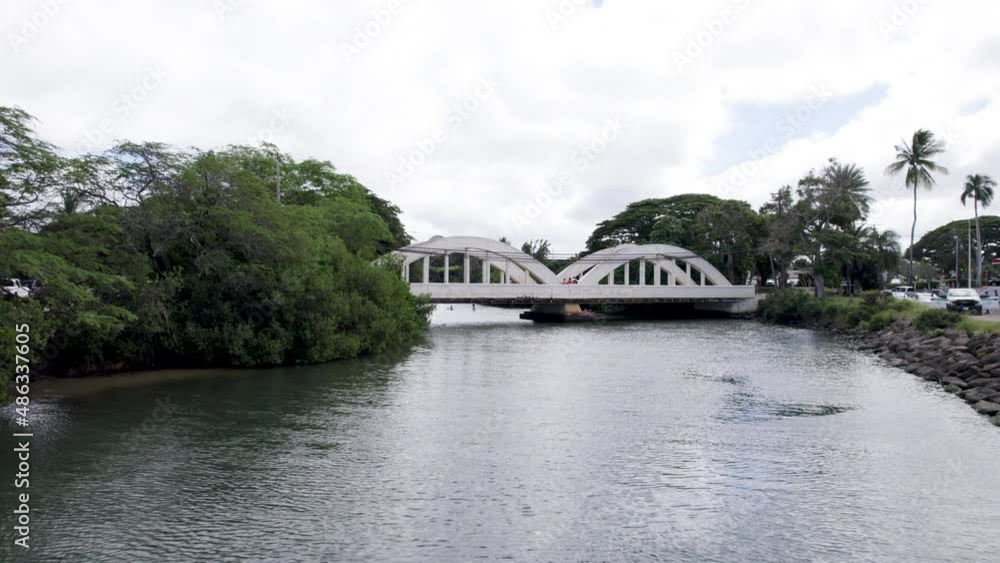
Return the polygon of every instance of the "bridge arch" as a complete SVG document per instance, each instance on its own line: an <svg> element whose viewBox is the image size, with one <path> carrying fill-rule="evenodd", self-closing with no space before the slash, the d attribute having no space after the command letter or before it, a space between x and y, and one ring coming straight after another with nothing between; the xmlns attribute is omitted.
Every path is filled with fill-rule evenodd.
<svg viewBox="0 0 1000 563"><path fill-rule="evenodd" d="M621 267L625 267L627 273L630 262L639 261L640 271L640 285L645 285L645 268L647 263L653 264L654 272L654 285L660 285L661 273L667 273L667 285L693 286L698 285L731 286L730 281L710 263L693 252L677 246L661 244L638 245L628 244L602 250L585 256L558 274L560 279L579 276L579 285L596 285L606 278L613 284L615 271ZM700 283L696 282L693 275L697 271Z"/></svg>
<svg viewBox="0 0 1000 563"><path fill-rule="evenodd" d="M402 269L404 279L408 280L410 267L415 262L423 260L425 275L429 268L429 260L431 256L443 256L447 266L451 255L458 254L464 255L464 283L479 283L469 278L470 258L480 259L486 268L483 283L488 283L489 272L495 269L500 271L510 283L530 285L543 284L560 284L559 279L544 265L532 257L509 245L493 239L463 236L449 237L436 236L429 240L411 245L394 252L393 255L403 259ZM429 283L426 274L422 282Z"/></svg>

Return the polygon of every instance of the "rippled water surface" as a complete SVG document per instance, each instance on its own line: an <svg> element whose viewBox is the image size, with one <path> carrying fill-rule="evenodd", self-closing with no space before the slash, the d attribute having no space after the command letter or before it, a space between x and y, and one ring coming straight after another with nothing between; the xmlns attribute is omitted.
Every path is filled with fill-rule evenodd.
<svg viewBox="0 0 1000 563"><path fill-rule="evenodd" d="M32 462L32 547L28 561L413 561L872 560L997 560L1000 555L1000 431L959 401L929 384L815 333L738 321L694 321L537 326L515 320L517 312L458 308L440 312L426 342L400 356L295 369L173 374L82 381L52 386L33 411L35 438ZM13 506L10 486L4 488L4 511ZM12 449L7 431L0 438L4 452ZM8 538L0 559L12 558ZM156 405L172 406L167 417Z"/></svg>

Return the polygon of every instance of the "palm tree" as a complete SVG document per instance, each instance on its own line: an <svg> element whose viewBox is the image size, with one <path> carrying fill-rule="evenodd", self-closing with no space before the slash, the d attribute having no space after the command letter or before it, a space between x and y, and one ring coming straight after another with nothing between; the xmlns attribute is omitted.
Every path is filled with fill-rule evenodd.
<svg viewBox="0 0 1000 563"><path fill-rule="evenodd" d="M983 257L980 224L978 213L978 208L981 203L984 208L990 205L994 196L994 189L998 184L988 175L967 175L967 180L961 197L961 201L964 206L968 197L973 198L974 203L976 230L976 248L977 256L976 279L977 286L982 286L982 269Z"/></svg>
<svg viewBox="0 0 1000 563"><path fill-rule="evenodd" d="M884 283L892 275L899 262L901 251L898 241L899 235L891 230L879 232L876 228L872 228L868 231L866 244L871 248L873 257L878 267L880 281L884 288ZM884 272L885 278L882 277Z"/></svg>
<svg viewBox="0 0 1000 563"><path fill-rule="evenodd" d="M913 221L911 228L911 242L909 250L909 281L913 283L913 250L917 217L917 192L920 185L930 189L936 184L932 172L949 173L947 168L937 164L932 158L944 152L944 145L935 138L933 133L923 128L914 133L910 145L904 139L902 145L895 145L896 155L896 160L886 168L885 175L896 175L906 169L906 186L912 187L914 196Z"/></svg>
<svg viewBox="0 0 1000 563"><path fill-rule="evenodd" d="M854 164L842 164L835 159L831 159L831 165L824 170L824 179L827 190L832 199L830 208L833 213L831 217L831 222L845 229L851 229L858 223L867 218L870 210L869 182L866 177L863 169Z"/></svg>

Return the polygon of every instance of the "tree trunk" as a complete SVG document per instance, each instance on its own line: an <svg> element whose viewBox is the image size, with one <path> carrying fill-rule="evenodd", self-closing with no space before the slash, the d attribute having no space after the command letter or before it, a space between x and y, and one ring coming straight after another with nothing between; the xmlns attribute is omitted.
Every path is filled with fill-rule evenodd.
<svg viewBox="0 0 1000 563"><path fill-rule="evenodd" d="M913 256L915 237L915 228L917 220L917 186L915 183L913 187L914 193L913 220L911 228L911 244L909 250L909 263L908 267L909 271L909 283L915 287Z"/></svg>
<svg viewBox="0 0 1000 563"><path fill-rule="evenodd" d="M823 275L820 273L814 271L815 287L815 294L817 298L825 298L825 281Z"/></svg>
<svg viewBox="0 0 1000 563"><path fill-rule="evenodd" d="M976 247L977 257L976 282L977 288L982 286L982 273L983 257L980 224L978 213L978 198L974 198L974 202L976 229Z"/></svg>

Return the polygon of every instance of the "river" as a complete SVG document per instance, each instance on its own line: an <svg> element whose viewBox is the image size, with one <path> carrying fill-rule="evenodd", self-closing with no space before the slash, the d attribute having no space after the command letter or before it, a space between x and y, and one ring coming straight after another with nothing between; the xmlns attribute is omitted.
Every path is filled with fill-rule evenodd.
<svg viewBox="0 0 1000 563"><path fill-rule="evenodd" d="M63 382L41 387L32 408L31 551L9 546L13 487L4 487L7 538L0 559L40 561L584 561L844 561L996 561L1000 554L1000 430L939 388L816 332L728 320L537 325L516 320L517 311L455 307L455 311L440 309L425 342L394 356L290 369L161 373ZM14 447L8 432L0 438L7 453Z"/></svg>

